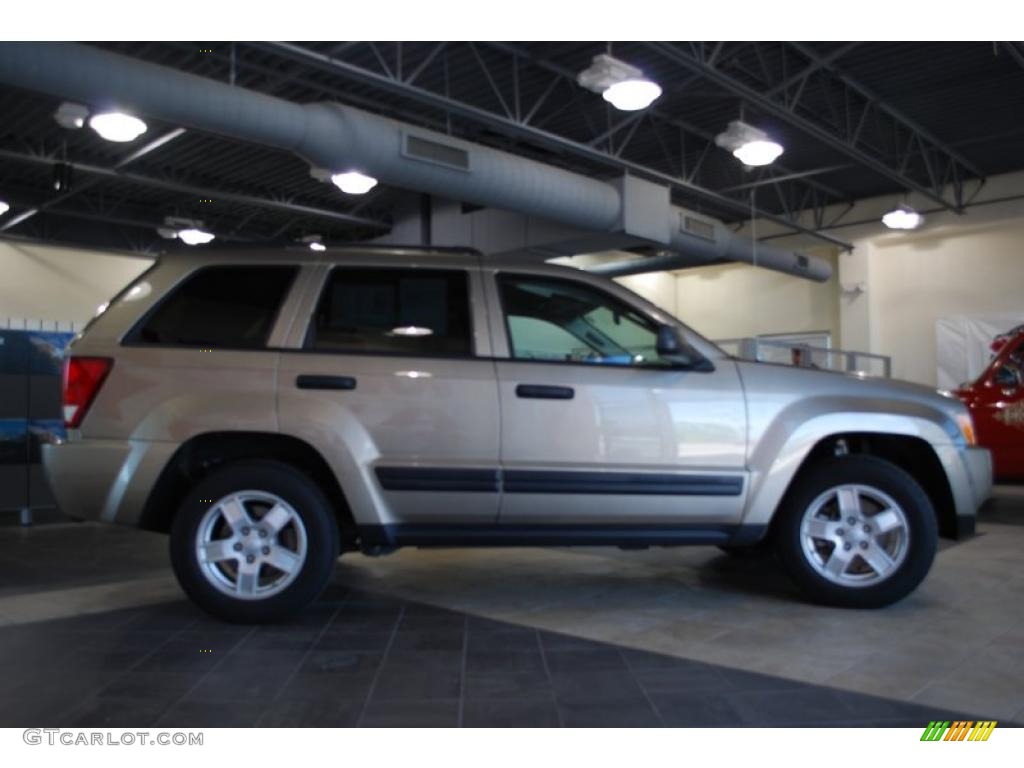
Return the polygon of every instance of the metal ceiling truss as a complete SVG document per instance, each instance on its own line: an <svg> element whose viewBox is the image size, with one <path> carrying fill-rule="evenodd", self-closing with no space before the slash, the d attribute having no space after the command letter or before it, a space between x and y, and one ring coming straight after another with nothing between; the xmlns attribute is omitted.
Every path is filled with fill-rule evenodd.
<svg viewBox="0 0 1024 768"><path fill-rule="evenodd" d="M714 146L714 136L653 109L616 119L612 109L600 109L604 124L596 125L593 113L593 95L576 85L575 73L533 58L513 45L493 43L463 44L447 43L435 45L414 67L405 55L403 43L387 44L388 51L370 42L348 48L340 56L287 42L250 43L246 45L328 73L390 93L494 130L498 134L621 172L625 171L666 185L689 198L701 200L737 219L756 216L849 250L849 243L800 223L801 210L817 210L816 219L822 219L828 206L849 202L849 196L818 181L810 174L797 174L780 167L760 174L756 180L771 188L782 214L757 206L753 190L738 188L723 193L699 184L705 160L713 152L723 151ZM482 87L473 102L451 96L447 56L454 45L468 45ZM591 107L576 113L592 134L586 138L567 137L546 128L558 115L585 102ZM637 160L632 149L643 135L660 148L665 169ZM359 59L376 63L373 69L349 60L353 55L364 54L368 48L373 55ZM528 93L522 84L528 73L534 86ZM749 178L736 163L736 181ZM338 98L350 101L339 88ZM246 67L242 56L238 66Z"/></svg>
<svg viewBox="0 0 1024 768"><path fill-rule="evenodd" d="M391 226L386 222L349 213L306 205L287 199L273 199L230 191L164 178L159 178L122 170L128 159L111 168L70 161L52 154L22 152L0 148L0 159L48 166L61 165L69 166L77 173L104 179L112 179L130 184L193 197L197 199L209 199L287 213L300 217L378 231L386 230ZM64 202L69 198L95 185L96 179L89 179L70 192L40 203L31 210L49 209ZM26 210L0 226L0 231L13 228L29 217Z"/></svg>
<svg viewBox="0 0 1024 768"><path fill-rule="evenodd" d="M1024 45L1018 42L1008 41L1000 43L1002 48L1020 67L1024 68Z"/></svg>
<svg viewBox="0 0 1024 768"><path fill-rule="evenodd" d="M737 96L743 104L780 119L863 166L951 211L961 212L965 205L964 182L972 178L983 178L981 171L959 153L861 84L838 70L834 63L856 45L846 44L823 56L803 43L728 43L725 51L702 44L647 43L649 47L673 63Z"/></svg>
<svg viewBox="0 0 1024 768"><path fill-rule="evenodd" d="M556 153L554 161L593 173L596 166L646 177L737 222L755 216L846 249L850 244L820 230L835 224L850 209L850 195L821 181L820 177L861 165L953 211L965 207L964 181L984 176L963 156L835 67L858 43L847 43L821 53L801 43L647 43L659 56L690 73L672 85L672 96L705 80L733 95L741 107L778 117L853 161L798 172L778 164L751 172L716 158L715 134L653 107L638 113L620 114L577 85L575 71L535 55L529 47L505 43L450 43L420 44L349 42L323 49L281 42L234 44L205 58L198 73L285 97L301 88L309 99L328 97L452 133L455 118L463 134L530 154ZM192 179L157 178L125 171L123 166L139 158L131 156L112 168L70 163L88 178L69 193L41 203L39 209L54 208L103 178L179 193L290 213L298 220L317 219L375 231L388 229L389 223L358 214L361 207L344 212L303 205L284 197L276 199L213 189ZM0 151L0 158L49 163L65 162L54 155ZM170 43L184 58L194 63L194 45ZM1008 54L1023 64L1024 56L1014 43L1002 44ZM237 237L243 232L251 213L231 225ZM345 80L371 87L361 92L345 86ZM570 111L576 122L570 130L564 118Z"/></svg>

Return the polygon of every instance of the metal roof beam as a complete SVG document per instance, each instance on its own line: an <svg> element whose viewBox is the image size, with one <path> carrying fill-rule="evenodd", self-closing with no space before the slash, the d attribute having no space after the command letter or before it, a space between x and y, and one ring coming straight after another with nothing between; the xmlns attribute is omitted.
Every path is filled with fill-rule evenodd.
<svg viewBox="0 0 1024 768"><path fill-rule="evenodd" d="M576 73L551 61L534 56L510 43L498 42L487 42L488 46L527 60L535 66L558 75L576 86ZM714 134L668 114L655 107L650 107L642 111L644 115L705 141L713 144L715 139ZM807 183L836 198L838 202L847 202L850 198L849 194L811 179L806 179ZM784 173L791 172L781 165L776 164L777 168ZM689 83L688 81L682 85L674 84L677 91ZM692 80L699 80L699 75L694 74ZM592 143L597 143L595 139Z"/></svg>
<svg viewBox="0 0 1024 768"><path fill-rule="evenodd" d="M838 164L804 171L772 176L730 187L722 190L724 192L734 191L759 187L797 179L804 179L816 175L836 172L849 169L851 166L848 164Z"/></svg>
<svg viewBox="0 0 1024 768"><path fill-rule="evenodd" d="M768 95L761 89L753 87L721 69L675 45L667 43L648 43L649 46L671 61L723 88L765 112L780 118L826 145L905 188L916 192L947 209L958 212L962 211L963 202L958 194L953 202L946 199L940 186L933 187L915 180L876 154L867 151L854 139L843 136L824 124L804 116L775 96ZM883 102L871 99L862 88L847 78L843 83L849 90L857 92L867 105L887 114L899 129L916 137L920 144L922 157L927 158L931 152L943 155L948 166L958 166L977 177L976 169L961 160L960 155L947 148ZM814 54L800 51L811 59ZM830 65L824 64L822 69L829 69Z"/></svg>
<svg viewBox="0 0 1024 768"><path fill-rule="evenodd" d="M65 193L49 200L36 207L26 210L11 218L0 227L0 233L23 223L44 210L50 209L99 183L99 179L94 179L83 183ZM120 169L131 163L148 155L181 136L187 131L183 128L176 128L147 143L121 160L113 168Z"/></svg>
<svg viewBox="0 0 1024 768"><path fill-rule="evenodd" d="M1001 42L1002 47L1018 65L1024 68L1024 52L1019 48L1017 43L1009 41Z"/></svg>
<svg viewBox="0 0 1024 768"><path fill-rule="evenodd" d="M919 137L924 139L941 152L947 155L958 163L973 176L984 177L982 171L949 144L939 139L919 123L888 103L873 92L849 76L836 70L833 65L833 60L825 60L807 46L796 41L788 44L830 73L877 108L887 113L894 119L903 124Z"/></svg>
<svg viewBox="0 0 1024 768"><path fill-rule="evenodd" d="M48 156L33 155L0 148L0 159L49 165L62 164L69 165L75 170L85 174L106 177L133 184L204 198L208 198L280 211L374 229L387 230L391 224L374 219L333 210L319 208L282 200L276 200L204 187L141 175L112 168L101 167ZM18 222L13 220L2 226L0 231L7 229Z"/></svg>
<svg viewBox="0 0 1024 768"><path fill-rule="evenodd" d="M404 97L498 129L514 137L530 140L557 150L565 151L593 162L661 182L672 188L745 215L752 213L749 201L735 199L664 172L654 169L508 117L421 87L291 43L283 42L252 43L259 48L272 51L286 58L301 61L325 71L398 94ZM768 212L754 209L754 215L769 220L798 232L812 236L848 250L852 248L849 243L806 227L785 217Z"/></svg>

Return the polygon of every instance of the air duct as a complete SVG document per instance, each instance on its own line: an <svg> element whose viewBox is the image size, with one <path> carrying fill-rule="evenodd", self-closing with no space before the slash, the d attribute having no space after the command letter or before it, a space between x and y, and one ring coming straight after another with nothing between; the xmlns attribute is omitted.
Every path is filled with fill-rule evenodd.
<svg viewBox="0 0 1024 768"><path fill-rule="evenodd" d="M105 109L120 109L179 125L294 152L315 167L338 172L355 168L389 185L537 217L592 231L621 231L626 208L622 184L609 183L339 104L321 103L302 105L93 47L71 43L0 43L0 82ZM675 252L686 265L732 260L754 262L754 243L731 233L722 223L672 205L667 208L669 220L658 245ZM816 280L829 279L832 270L828 262L759 243L755 260L761 266ZM619 266L632 272L662 269L645 260L642 265L632 262Z"/></svg>

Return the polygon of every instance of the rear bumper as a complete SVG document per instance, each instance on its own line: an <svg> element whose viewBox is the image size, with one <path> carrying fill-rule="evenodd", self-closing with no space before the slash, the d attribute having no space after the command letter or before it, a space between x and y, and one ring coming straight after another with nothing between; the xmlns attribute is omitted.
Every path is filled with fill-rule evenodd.
<svg viewBox="0 0 1024 768"><path fill-rule="evenodd" d="M956 518L955 538L959 539L969 536L974 533L977 511L992 494L993 482L993 468L990 450L979 447L961 447L950 445L939 449L939 457L946 471L952 493Z"/></svg>
<svg viewBox="0 0 1024 768"><path fill-rule="evenodd" d="M176 448L176 443L124 440L87 439L42 446L42 457L45 474L60 510L73 519L101 521L129 525L137 525L144 505L157 479Z"/></svg>

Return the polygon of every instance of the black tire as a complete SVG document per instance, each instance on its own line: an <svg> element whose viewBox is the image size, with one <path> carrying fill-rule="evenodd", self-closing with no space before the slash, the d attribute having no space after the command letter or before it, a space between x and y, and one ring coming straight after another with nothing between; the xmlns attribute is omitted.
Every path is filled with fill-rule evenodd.
<svg viewBox="0 0 1024 768"><path fill-rule="evenodd" d="M930 569L937 549L937 518L928 496L917 482L901 468L873 456L850 455L821 461L804 471L787 494L778 511L771 533L776 553L781 564L800 589L814 602L842 607L877 608L889 605L903 598L919 585ZM881 491L898 504L906 521L907 538L902 561L884 580L865 586L854 586L836 583L817 571L805 550L801 538L801 525L805 514L818 497L830 489L845 484L855 484ZM862 560L853 566L863 568L867 562ZM855 556L861 544L851 547ZM822 544L827 552L830 545Z"/></svg>
<svg viewBox="0 0 1024 768"><path fill-rule="evenodd" d="M281 620L300 611L318 597L330 580L340 550L338 528L330 503L313 480L292 466L277 461L251 460L228 464L205 477L187 494L175 518L170 537L171 562L178 581L188 596L205 611L225 621L243 623L261 623ZM278 592L264 598L242 599L222 592L206 574L195 550L200 526L211 507L210 499L217 500L241 491L253 491L275 495L291 506L305 531L306 554L290 583Z"/></svg>

